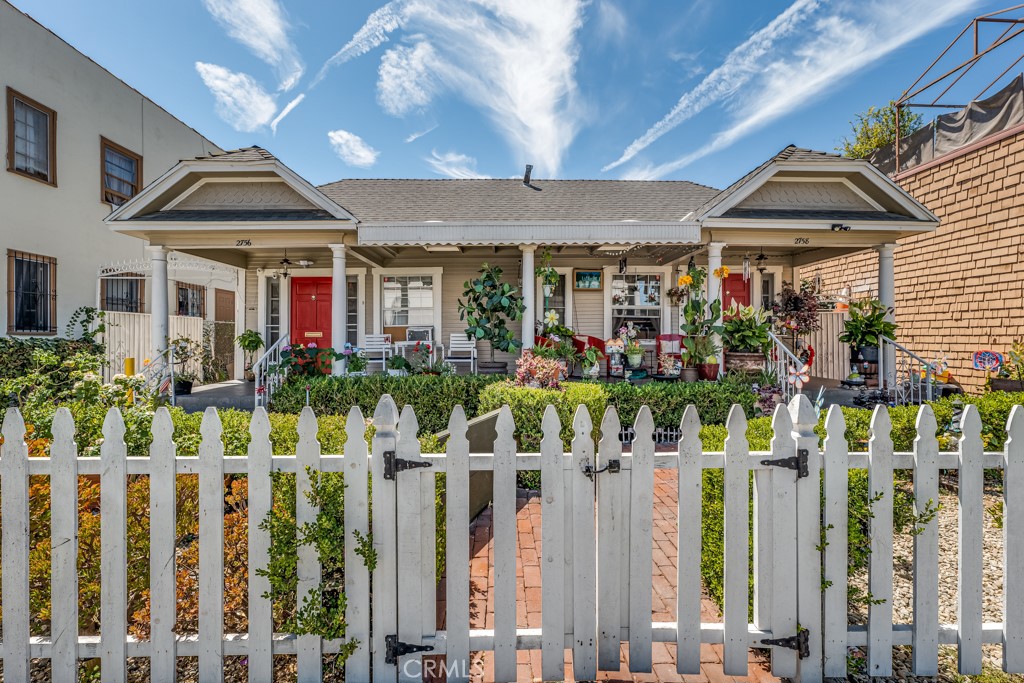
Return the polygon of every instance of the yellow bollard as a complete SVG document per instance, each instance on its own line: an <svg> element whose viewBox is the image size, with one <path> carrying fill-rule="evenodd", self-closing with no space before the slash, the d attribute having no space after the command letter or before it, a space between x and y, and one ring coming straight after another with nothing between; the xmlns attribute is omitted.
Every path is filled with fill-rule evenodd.
<svg viewBox="0 0 1024 683"><path fill-rule="evenodd" d="M135 360L132 356L124 359L124 374L130 377L135 374ZM130 401L134 401L134 392L130 389L126 397Z"/></svg>

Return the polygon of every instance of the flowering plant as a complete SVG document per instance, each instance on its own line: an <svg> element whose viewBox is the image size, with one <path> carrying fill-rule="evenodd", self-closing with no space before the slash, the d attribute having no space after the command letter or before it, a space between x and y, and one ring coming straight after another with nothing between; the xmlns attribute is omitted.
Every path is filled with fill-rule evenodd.
<svg viewBox="0 0 1024 683"><path fill-rule="evenodd" d="M559 378L564 369L557 360L540 356L533 353L524 353L516 362L517 369L514 382L516 386L538 388L561 389Z"/></svg>
<svg viewBox="0 0 1024 683"><path fill-rule="evenodd" d="M643 349L639 343L639 342L632 338L625 341L625 349L624 351L626 355L635 355L643 353Z"/></svg>
<svg viewBox="0 0 1024 683"><path fill-rule="evenodd" d="M314 342L307 345L299 344L282 346L280 367L289 369L290 374L300 376L310 376L330 374L332 370L334 361L343 358L345 354L336 352L331 348L319 348ZM346 343L346 350L351 350L351 345Z"/></svg>
<svg viewBox="0 0 1024 683"><path fill-rule="evenodd" d="M783 282L783 288L777 299L772 305L772 313L777 330L787 330L797 335L805 335L820 330L820 319L818 313L818 299L812 286L802 286L797 290L788 282Z"/></svg>
<svg viewBox="0 0 1024 683"><path fill-rule="evenodd" d="M713 271L714 276L720 279L724 279L728 277L730 271L728 267L723 265Z"/></svg>
<svg viewBox="0 0 1024 683"><path fill-rule="evenodd" d="M365 371L368 366L368 362L362 350L352 346L350 343L346 343L344 349L341 354L346 361L346 368L349 373L361 372Z"/></svg>

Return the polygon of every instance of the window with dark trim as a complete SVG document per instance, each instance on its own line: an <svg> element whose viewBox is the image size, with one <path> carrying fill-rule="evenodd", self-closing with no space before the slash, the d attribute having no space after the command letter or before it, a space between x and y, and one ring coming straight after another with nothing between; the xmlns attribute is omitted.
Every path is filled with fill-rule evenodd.
<svg viewBox="0 0 1024 683"><path fill-rule="evenodd" d="M182 282L178 282L176 287L177 303L177 315L181 316L205 318L205 308L206 290L205 286Z"/></svg>
<svg viewBox="0 0 1024 683"><path fill-rule="evenodd" d="M114 276L104 277L101 281L101 309L105 311L135 313L145 313L145 277L138 273L124 273Z"/></svg>
<svg viewBox="0 0 1024 683"><path fill-rule="evenodd" d="M119 206L129 200L140 190L142 178L142 157L119 145L101 136L101 200L115 206Z"/></svg>
<svg viewBox="0 0 1024 683"><path fill-rule="evenodd" d="M11 250L8 250L8 334L56 335L56 306L57 300L56 273L57 263L55 258Z"/></svg>
<svg viewBox="0 0 1024 683"><path fill-rule="evenodd" d="M9 171L52 185L56 187L56 112L8 87L7 91L7 102L8 144L7 155Z"/></svg>

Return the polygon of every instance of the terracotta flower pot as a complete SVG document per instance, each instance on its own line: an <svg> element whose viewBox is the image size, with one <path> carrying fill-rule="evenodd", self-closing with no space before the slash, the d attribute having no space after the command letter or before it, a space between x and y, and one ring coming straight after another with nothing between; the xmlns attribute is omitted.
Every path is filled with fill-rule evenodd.
<svg viewBox="0 0 1024 683"><path fill-rule="evenodd" d="M718 379L719 371L719 363L703 363L696 366L696 367L699 378L706 381L715 381Z"/></svg>

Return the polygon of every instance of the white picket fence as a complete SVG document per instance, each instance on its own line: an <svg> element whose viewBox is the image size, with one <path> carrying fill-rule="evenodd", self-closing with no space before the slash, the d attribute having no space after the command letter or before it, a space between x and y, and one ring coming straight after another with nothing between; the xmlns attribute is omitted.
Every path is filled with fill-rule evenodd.
<svg viewBox="0 0 1024 683"><path fill-rule="evenodd" d="M225 458L220 420L211 408L203 418L199 457L176 456L169 413L157 411L149 457L126 457L123 420L115 409L107 415L100 458L77 458L70 412L57 411L50 457L27 457L22 416L14 409L6 412L0 461L4 680L28 680L31 658L50 658L54 681L75 681L77 659L100 657L104 681L125 681L127 657L149 657L153 680L174 681L176 657L198 657L200 681L222 681L224 655L245 655L250 681L271 681L274 654L295 654L299 681L321 681L324 654L339 651L339 641L274 633L268 581L251 570L268 566L270 537L259 525L272 506L271 471L296 472L297 524L315 521L318 511L309 501L310 472L345 472L345 578L347 637L360 642L346 664L347 681L419 680L423 652L401 655L404 645L447 656L449 680L467 680L470 651L491 651L496 681L516 681L516 651L540 650L544 680L564 678L564 650L572 649L575 680L594 679L598 670L619 668L620 643L628 643L631 671L651 671L653 642L676 642L679 673L699 673L701 643L723 643L726 675L747 675L748 649L774 638L805 646L804 656L782 644L772 646L772 673L809 682L845 674L847 647L867 647L870 673L885 676L891 669L892 645L913 644L916 673L934 673L938 644L959 644L961 672L980 672L982 643L1002 643L1006 671L1024 672L1024 573L1004 570L1004 622L982 624L982 468L1004 469L1004 567L1024 566L1024 409L1014 408L1004 453L982 453L978 412L968 405L958 454L939 453L932 411L922 407L914 453L893 453L887 411L875 412L869 453L848 453L841 411L829 412L825 444L820 450L814 411L803 395L775 411L770 452L750 452L742 409L732 408L724 452L704 452L695 408L685 410L677 452L655 452L652 413L644 406L636 419L631 453L622 453L620 420L612 409L603 416L600 441L592 441L592 419L582 405L575 415L569 453L560 439L559 417L550 405L544 415L540 453L517 453L512 413L502 409L492 453L469 453L466 414L453 410L446 455L421 454L414 412L384 396L374 414L375 433L368 448L363 417L356 407L349 414L343 455L321 454L316 417L308 407L299 418L297 455L272 456L268 415L259 407L253 415L248 456ZM960 482L960 609L958 625L938 624L937 520L927 523L915 542L915 624L892 624L892 468L913 469L917 504L938 500L938 469L958 469ZM516 470L540 470L542 477L542 627L522 628L516 623ZM870 592L884 602L872 606L867 630L848 625L846 601L847 476L850 469L867 467L872 492L882 493L872 519ZM150 476L151 639L126 636L126 480L138 474ZM224 633L224 474L248 474L249 633ZM494 629L470 629L469 474L475 470L494 471ZM57 597L77 594L77 482L80 475L99 475L101 490L101 636L78 635L78 602ZM199 476L199 632L175 634L175 477L183 473ZM652 537L655 469L678 469L677 621L652 622ZM52 637L30 637L28 517L28 475L50 476L52 494L52 572ZM701 623L701 474L704 469L724 470L724 614L722 623ZM446 630L435 629L435 476L446 473ZM315 548L299 547L298 595L319 585L321 572ZM748 623L748 515L754 509L754 623ZM356 552L356 534L370 533L378 559L371 574ZM822 471L827 546L822 554ZM373 477L372 517L366 483Z"/></svg>

